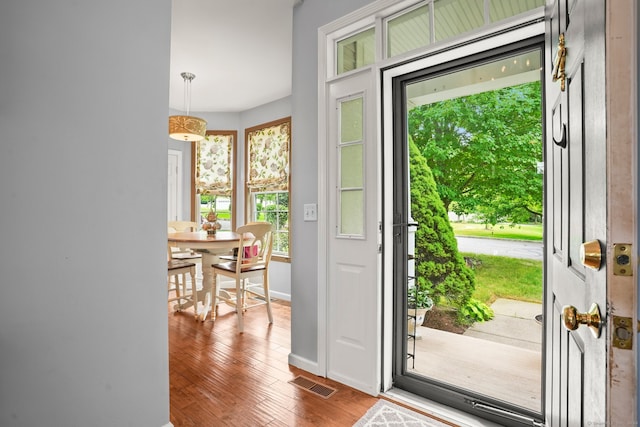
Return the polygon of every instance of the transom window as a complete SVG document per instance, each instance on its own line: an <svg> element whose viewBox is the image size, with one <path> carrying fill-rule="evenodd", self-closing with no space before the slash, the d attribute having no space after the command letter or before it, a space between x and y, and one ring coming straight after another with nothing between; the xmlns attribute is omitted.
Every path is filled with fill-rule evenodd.
<svg viewBox="0 0 640 427"><path fill-rule="evenodd" d="M371 28L344 39L337 42L337 60L338 74L357 69L371 64L375 62L375 29Z"/></svg>
<svg viewBox="0 0 640 427"><path fill-rule="evenodd" d="M410 7L385 17L382 22L385 35L383 50L385 58L389 58L442 41L449 41L464 34L484 28L544 6L545 0L429 0L417 2ZM376 62L375 54L376 39L375 28L368 27L337 40L335 46L335 59L336 73L340 74L370 65Z"/></svg>

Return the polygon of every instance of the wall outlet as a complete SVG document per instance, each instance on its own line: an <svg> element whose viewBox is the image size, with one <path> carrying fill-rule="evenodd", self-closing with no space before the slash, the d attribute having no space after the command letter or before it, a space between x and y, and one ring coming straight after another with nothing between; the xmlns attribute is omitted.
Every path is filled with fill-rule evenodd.
<svg viewBox="0 0 640 427"><path fill-rule="evenodd" d="M304 221L317 221L317 204L304 204Z"/></svg>

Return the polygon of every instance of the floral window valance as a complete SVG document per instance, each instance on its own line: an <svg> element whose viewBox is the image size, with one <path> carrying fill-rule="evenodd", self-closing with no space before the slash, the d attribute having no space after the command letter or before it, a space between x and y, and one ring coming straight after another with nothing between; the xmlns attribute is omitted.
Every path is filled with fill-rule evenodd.
<svg viewBox="0 0 640 427"><path fill-rule="evenodd" d="M232 158L233 136L221 134L209 134L206 138L197 143L197 154L196 189L198 194L208 195L231 195L233 184L231 179L232 165Z"/></svg>
<svg viewBox="0 0 640 427"><path fill-rule="evenodd" d="M248 150L248 157L249 161L247 185L251 191L287 191L289 186L289 158L290 136L290 118L283 121L275 122L264 127L248 130L246 134Z"/></svg>

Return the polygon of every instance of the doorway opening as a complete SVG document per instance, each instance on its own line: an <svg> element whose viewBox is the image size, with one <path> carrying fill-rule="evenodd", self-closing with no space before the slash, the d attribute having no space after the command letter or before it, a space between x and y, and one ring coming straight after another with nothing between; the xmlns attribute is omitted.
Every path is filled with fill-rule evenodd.
<svg viewBox="0 0 640 427"><path fill-rule="evenodd" d="M537 38L393 78L394 132L394 367L393 386L492 419L498 418L506 425L532 425L543 419L544 337L543 325L544 305L544 245L543 188L544 176L542 88L543 48Z"/></svg>

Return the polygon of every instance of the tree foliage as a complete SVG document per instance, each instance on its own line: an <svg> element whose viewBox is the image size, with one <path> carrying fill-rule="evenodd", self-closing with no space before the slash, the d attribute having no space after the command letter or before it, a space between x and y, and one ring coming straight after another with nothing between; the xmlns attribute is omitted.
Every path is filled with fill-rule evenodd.
<svg viewBox="0 0 640 427"><path fill-rule="evenodd" d="M514 222L525 222L532 216L542 216L542 175L537 171L538 162L542 160L541 95L540 81L510 87L442 101L417 107L410 111L408 117L409 134L426 160L433 173L438 192L446 210L460 214L479 213L489 222L493 224L502 219L508 219Z"/></svg>
<svg viewBox="0 0 640 427"><path fill-rule="evenodd" d="M415 236L415 268L418 286L428 289L433 299L437 303L441 296L445 298L453 305L460 308L467 304L475 288L475 279L473 271L467 267L462 256L458 252L456 239L443 203L438 194L433 176L425 160L412 140L409 137L409 157L411 216L419 224Z"/></svg>

